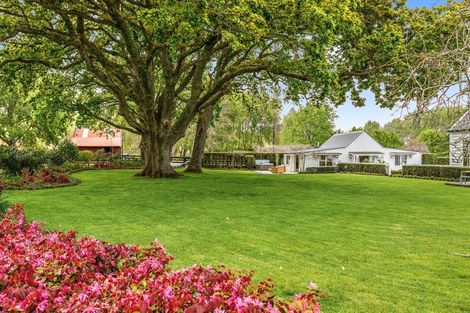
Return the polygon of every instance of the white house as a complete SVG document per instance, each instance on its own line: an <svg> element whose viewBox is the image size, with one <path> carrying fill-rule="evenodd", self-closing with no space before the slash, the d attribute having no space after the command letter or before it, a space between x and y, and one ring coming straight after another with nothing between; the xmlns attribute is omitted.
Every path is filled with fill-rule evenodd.
<svg viewBox="0 0 470 313"><path fill-rule="evenodd" d="M449 131L449 144L450 142L449 150L450 156L449 154L450 165L455 166L470 166L470 109L453 125Z"/></svg>
<svg viewBox="0 0 470 313"><path fill-rule="evenodd" d="M286 168L286 172L304 172L307 168L314 167L335 166L339 163L360 163L364 162L375 163L384 163L388 165L388 171L401 169L404 164L421 165L421 153L414 151L384 147L380 144L365 131L347 132L346 133L336 134L329 138L324 144L317 148L297 151L293 153L288 153L284 155L284 164Z"/></svg>

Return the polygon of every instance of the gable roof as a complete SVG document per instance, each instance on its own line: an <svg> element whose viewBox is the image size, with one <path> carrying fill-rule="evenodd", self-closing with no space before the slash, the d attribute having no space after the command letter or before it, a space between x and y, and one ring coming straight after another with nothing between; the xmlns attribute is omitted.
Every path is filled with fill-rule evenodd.
<svg viewBox="0 0 470 313"><path fill-rule="evenodd" d="M77 147L122 147L122 132L119 130L114 130L109 133L99 130L96 131L87 129L75 129L74 133L71 140Z"/></svg>
<svg viewBox="0 0 470 313"><path fill-rule="evenodd" d="M470 110L469 110L453 125L449 131L449 132L453 132L464 131L470 130Z"/></svg>
<svg viewBox="0 0 470 313"><path fill-rule="evenodd" d="M319 147L318 150L327 150L344 148L348 146L361 135L366 132L364 131L354 131L356 132L352 132L335 134Z"/></svg>

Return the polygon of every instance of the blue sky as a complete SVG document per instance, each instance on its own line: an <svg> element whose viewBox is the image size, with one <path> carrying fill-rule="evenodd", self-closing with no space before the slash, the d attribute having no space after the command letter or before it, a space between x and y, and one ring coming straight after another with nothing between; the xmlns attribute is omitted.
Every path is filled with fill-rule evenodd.
<svg viewBox="0 0 470 313"><path fill-rule="evenodd" d="M393 119L401 116L401 114L406 113L396 109L391 110L389 109L383 109L375 105L374 97L369 91L363 94L366 99L366 106L359 108L354 107L349 101L337 108L337 118L335 122L336 128L344 131L348 131L354 126L363 126L367 121L372 120L378 121L382 125ZM446 3L446 0L408 0L408 7L417 7L432 6ZM287 113L292 106L288 105L285 105L283 112Z"/></svg>

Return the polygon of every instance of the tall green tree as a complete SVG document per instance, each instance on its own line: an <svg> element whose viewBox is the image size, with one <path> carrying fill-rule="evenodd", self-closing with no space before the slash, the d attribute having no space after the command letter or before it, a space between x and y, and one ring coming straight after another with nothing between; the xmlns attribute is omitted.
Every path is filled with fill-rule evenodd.
<svg viewBox="0 0 470 313"><path fill-rule="evenodd" d="M251 151L257 146L269 145L273 143L273 139L276 135L273 131L277 124L279 117L281 105L281 101L277 98L265 93L246 93L242 94L233 94L224 98L220 106L220 110L215 112L214 125L209 131L208 138L207 149L211 151L233 151L238 150Z"/></svg>
<svg viewBox="0 0 470 313"><path fill-rule="evenodd" d="M184 136L188 127L198 114L234 89L245 85L248 80L260 82L270 81L287 87L286 95L294 99L302 95L321 100L326 98L337 104L343 103L349 91L354 104L364 104L359 92L370 89L374 92L379 105L388 106L395 103L401 94L384 92L384 87L396 84L395 75L403 73L391 60L399 60L405 38L404 31L409 24L405 0L357 0L351 1L333 0L289 0L209 1L203 0L187 1L151 0L147 1L111 0L73 1L19 0L1 0L0 5L0 44L4 47L0 52L0 65L11 62L36 63L77 77L112 94L115 109L127 122L127 130L142 135L145 158L145 167L141 175L153 177L174 177L178 175L170 165L170 152L175 143Z"/></svg>
<svg viewBox="0 0 470 313"><path fill-rule="evenodd" d="M23 146L33 146L39 144L57 144L61 138L66 135L68 128L73 121L73 112L66 111L60 103L71 101L71 95L68 90L64 90L63 86L55 80L53 75L33 66L17 70L5 66L0 72L0 140L10 147Z"/></svg>
<svg viewBox="0 0 470 313"><path fill-rule="evenodd" d="M283 119L281 131L281 142L284 144L307 144L315 147L320 145L333 135L334 131L334 120L336 116L334 111L331 107L324 105L317 106L312 104L308 104L298 110L292 109Z"/></svg>
<svg viewBox="0 0 470 313"><path fill-rule="evenodd" d="M449 136L433 129L424 129L416 138L417 141L425 143L430 153L436 153L447 152L449 149Z"/></svg>

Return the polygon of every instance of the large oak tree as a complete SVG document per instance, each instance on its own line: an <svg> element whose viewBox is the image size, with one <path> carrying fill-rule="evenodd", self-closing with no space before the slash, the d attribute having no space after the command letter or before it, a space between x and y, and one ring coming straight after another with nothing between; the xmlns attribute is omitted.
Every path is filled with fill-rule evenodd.
<svg viewBox="0 0 470 313"><path fill-rule="evenodd" d="M349 91L354 104L364 103L359 92L370 89L375 93L377 102L382 105L394 104L400 95L384 91L393 80L397 68L392 60L398 59L404 43L405 15L404 0L210 0L91 0L71 1L49 0L1 0L0 5L0 65L15 62L38 63L55 71L63 71L72 79L78 79L112 95L112 101L106 101L106 111L111 105L128 123L127 130L142 135L146 166L141 174L152 177L173 177L178 176L170 164L170 152L173 145L183 137L188 126L198 114L218 101L223 95L252 81L276 83L286 89L287 96L295 99L302 95L312 99L327 99L336 104L343 103Z"/></svg>

